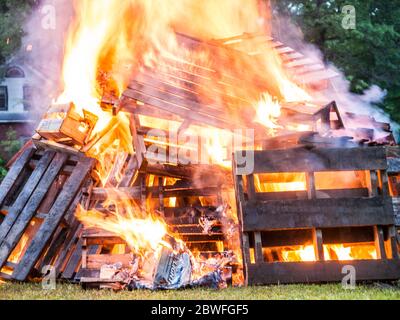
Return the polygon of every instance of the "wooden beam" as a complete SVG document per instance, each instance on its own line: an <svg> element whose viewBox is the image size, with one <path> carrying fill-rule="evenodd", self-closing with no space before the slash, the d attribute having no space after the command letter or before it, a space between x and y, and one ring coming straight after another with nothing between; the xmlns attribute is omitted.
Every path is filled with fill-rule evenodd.
<svg viewBox="0 0 400 320"><path fill-rule="evenodd" d="M362 199L344 198L339 200L335 199L293 200L280 200L263 202L247 203L243 206L243 231L258 231L278 229L297 228L306 228L312 226L316 228L343 227L358 226L387 225L394 225L394 218L393 211L387 210L388 206L393 206L390 199L374 198Z"/></svg>
<svg viewBox="0 0 400 320"><path fill-rule="evenodd" d="M360 260L356 261L326 261L308 262L266 263L259 265L248 265L248 285L255 285L279 284L294 283L307 283L330 282L340 282L346 274L342 273L343 267L347 265L351 265L356 269L356 281L389 280L396 280L400 278L400 260Z"/></svg>
<svg viewBox="0 0 400 320"><path fill-rule="evenodd" d="M307 172L306 175L307 193L308 200L309 199L315 199L316 197L316 192L315 177L314 172Z"/></svg>
<svg viewBox="0 0 400 320"><path fill-rule="evenodd" d="M387 255L386 253L384 237L383 228L380 226L375 225L373 228L374 228L375 247L377 255L377 259L387 259Z"/></svg>
<svg viewBox="0 0 400 320"><path fill-rule="evenodd" d="M19 225L24 226L22 230L17 232L16 236L22 234L47 192L66 160L66 158L55 157L55 153L51 151L47 151L42 157L33 173L32 173L24 187L8 213L0 227L0 245L2 245L10 231L18 219ZM6 261L7 257L0 255L0 261ZM52 166L56 166L56 170L53 169ZM13 247L8 249L12 251ZM52 165L49 169L50 162ZM36 190L37 185L40 187ZM9 247L10 243L5 246ZM42 177L45 177L42 182ZM20 214L23 209L24 211Z"/></svg>
<svg viewBox="0 0 400 320"><path fill-rule="evenodd" d="M321 229L313 228L312 231L313 237L313 241L315 256L318 262L319 261L323 261L325 260L324 253L323 242L322 231Z"/></svg>
<svg viewBox="0 0 400 320"><path fill-rule="evenodd" d="M369 147L367 148L321 148L313 149L299 148L284 150L262 151L254 151L254 159L255 167L253 173L299 172L337 171L387 170L386 152L384 148L380 147ZM236 160L240 156L236 152L235 156Z"/></svg>
<svg viewBox="0 0 400 320"><path fill-rule="evenodd" d="M255 261L258 265L258 263L262 263L264 261L263 254L263 250L261 234L260 232L254 232L255 254Z"/></svg>
<svg viewBox="0 0 400 320"><path fill-rule="evenodd" d="M24 151L18 159L14 162L5 178L3 180L0 186L0 207L2 207L6 198L16 182L18 178L22 172L29 162L36 150L35 148L30 147Z"/></svg>

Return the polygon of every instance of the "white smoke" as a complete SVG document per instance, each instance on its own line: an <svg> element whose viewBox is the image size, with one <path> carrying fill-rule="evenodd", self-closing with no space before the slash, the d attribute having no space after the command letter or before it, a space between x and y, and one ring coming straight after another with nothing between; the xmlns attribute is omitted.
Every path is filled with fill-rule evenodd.
<svg viewBox="0 0 400 320"><path fill-rule="evenodd" d="M46 111L50 104L57 96L61 88L61 72L65 41L69 24L70 24L73 11L71 0L42 0L40 6L34 9L24 28L26 32L20 54L24 62L24 66L28 71L34 90L33 101L38 118Z"/></svg>
<svg viewBox="0 0 400 320"><path fill-rule="evenodd" d="M312 59L325 65L327 69L335 72L339 75L331 80L329 89L324 92L324 95L331 100L335 100L341 112L349 112L372 117L379 122L390 123L392 129L396 134L399 130L399 124L391 120L389 115L376 105L384 100L387 92L376 85L372 86L361 95L352 93L350 89L350 83L346 78L343 72L336 67L332 63L325 61L323 54L317 47L308 43L304 40L304 36L300 28L287 18L275 15L273 21L273 36L286 45L302 53L307 57ZM388 134L387 133L376 130L376 136L381 137Z"/></svg>

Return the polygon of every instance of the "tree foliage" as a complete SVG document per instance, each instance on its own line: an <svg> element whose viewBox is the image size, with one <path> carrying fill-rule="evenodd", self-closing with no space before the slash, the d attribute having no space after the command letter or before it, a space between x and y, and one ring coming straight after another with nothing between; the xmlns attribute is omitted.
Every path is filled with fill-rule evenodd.
<svg viewBox="0 0 400 320"><path fill-rule="evenodd" d="M356 93L361 93L372 85L377 85L387 91L387 95L381 107L390 114L395 121L400 122L400 0L289 0L273 0L274 7L279 13L289 16L302 28L306 40L318 46L324 54L326 59L332 62L344 72L351 84L351 90ZM345 5L354 5L356 12L356 28L347 30L343 28L342 23L344 16L342 10Z"/></svg>
<svg viewBox="0 0 400 320"><path fill-rule="evenodd" d="M6 137L4 140L0 141L0 150L2 150L2 154L7 158L5 159L9 159L16 153L21 149L22 145L21 141L18 138L17 132L11 128L9 128L6 132ZM6 162L3 158L0 157L0 181L3 179L7 172L6 168L4 167Z"/></svg>
<svg viewBox="0 0 400 320"><path fill-rule="evenodd" d="M25 33L23 26L33 7L39 3L39 0L0 0L0 65L3 65L20 47L22 38Z"/></svg>

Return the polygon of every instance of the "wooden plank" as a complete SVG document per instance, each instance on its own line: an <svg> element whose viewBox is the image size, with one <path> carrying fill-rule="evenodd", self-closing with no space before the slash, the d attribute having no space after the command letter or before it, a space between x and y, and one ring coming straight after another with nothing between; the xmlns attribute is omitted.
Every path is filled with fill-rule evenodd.
<svg viewBox="0 0 400 320"><path fill-rule="evenodd" d="M316 194L315 177L314 172L307 172L306 175L307 194L308 199L314 199L316 198Z"/></svg>
<svg viewBox="0 0 400 320"><path fill-rule="evenodd" d="M386 254L384 237L383 228L380 226L376 226L375 224L374 228L373 226L374 230L375 246L377 255L377 259L387 259L387 254Z"/></svg>
<svg viewBox="0 0 400 320"><path fill-rule="evenodd" d="M313 241L315 255L318 261L323 261L325 260L324 256L323 239L322 234L322 230L320 229L314 228L312 229Z"/></svg>
<svg viewBox="0 0 400 320"><path fill-rule="evenodd" d="M389 187L388 175L386 170L380 170L380 176L381 186L382 194L385 198L386 197L390 196Z"/></svg>
<svg viewBox="0 0 400 320"><path fill-rule="evenodd" d="M311 227L306 229L298 229L280 230L266 231L262 232L262 241L263 247L273 247L288 246L303 245L313 240L313 233ZM362 227L352 228L348 227L339 229L335 228L321 229L323 233L323 244L351 243L352 244L364 242L368 242L370 243L374 242L373 227Z"/></svg>
<svg viewBox="0 0 400 320"><path fill-rule="evenodd" d="M222 189L218 187L192 188L182 188L171 186L165 186L162 191L157 187L146 187L146 190L145 190L147 197L155 198L159 198L160 194L162 194L164 198L179 197L211 196L215 196ZM140 187L122 187L118 188L93 188L91 200L96 200L103 201L107 199L118 199L122 200L129 199L140 199L142 191Z"/></svg>
<svg viewBox="0 0 400 320"><path fill-rule="evenodd" d="M243 250L242 249L243 255L243 260L246 266L250 264L251 263L250 250L249 233L245 232L242 236Z"/></svg>
<svg viewBox="0 0 400 320"><path fill-rule="evenodd" d="M181 107L183 106L178 106L165 100L147 95L141 92L130 89L127 89L124 93L125 96L134 99L161 109L162 110L173 113L181 117L181 118L190 120L197 123L203 124L207 124L215 127L224 129L228 128L237 129L238 125L229 121L226 119L222 119L211 115L205 114L199 112L195 112L187 108ZM129 106L123 106L122 111L130 112L134 112L134 110L130 109ZM239 128L243 128L242 124Z"/></svg>
<svg viewBox="0 0 400 320"><path fill-rule="evenodd" d="M357 188L355 189L343 189L321 190L316 190L315 194L315 198L334 198L338 199L345 198L360 198L369 196L369 190L366 188ZM308 199L308 195L306 191L288 191L286 192L264 192L256 193L256 199L260 201L279 200L293 200L297 199L299 200L304 199Z"/></svg>
<svg viewBox="0 0 400 320"><path fill-rule="evenodd" d="M82 255L82 248L81 243L82 245L82 239L79 239L77 245L70 258L66 264L61 276L62 279L71 279L75 276L74 275L78 270L79 264L81 263Z"/></svg>
<svg viewBox="0 0 400 320"><path fill-rule="evenodd" d="M119 185L119 187L130 187L137 173L139 168L138 165L138 161L135 155L131 155L130 160L129 160L122 179Z"/></svg>
<svg viewBox="0 0 400 320"><path fill-rule="evenodd" d="M54 154L50 153L50 160L53 159L49 167L46 166L47 169L39 183L20 214L16 216L7 215L0 229L1 234L0 253L0 267L4 265L12 251L18 243L21 237L25 231L47 193L49 188L59 173L68 158L68 156L64 154L58 154L53 158ZM42 159L46 160L46 155L44 155ZM13 219L8 220L9 217Z"/></svg>
<svg viewBox="0 0 400 320"><path fill-rule="evenodd" d="M127 268L132 261L133 259L132 254L88 254L87 257L87 268L90 269L99 269L104 265L109 264L107 265L118 263L118 262L122 263L123 267Z"/></svg>
<svg viewBox="0 0 400 320"><path fill-rule="evenodd" d="M306 228L311 226L319 228L359 226L386 225L394 225L394 217L393 212L387 209L388 205L393 206L390 199L375 198L363 199L349 198L339 199L290 200L283 201L281 200L262 202L248 203L243 206L243 231L259 231L276 229L299 228Z"/></svg>
<svg viewBox="0 0 400 320"><path fill-rule="evenodd" d="M247 178L246 188L246 192L248 196L249 201L254 201L256 198L255 183L254 179L254 175L248 175Z"/></svg>
<svg viewBox="0 0 400 320"><path fill-rule="evenodd" d="M4 201L7 197L10 191L13 187L19 176L23 170L29 162L34 153L37 150L31 147L24 151L18 159L14 162L5 178L3 180L0 187L0 207L3 207Z"/></svg>
<svg viewBox="0 0 400 320"><path fill-rule="evenodd" d="M254 159L255 167L253 173L299 172L339 171L374 170L387 170L386 152L384 148L380 147L369 147L367 148L324 148L312 149L298 148L286 150L258 151L254 151ZM235 158L241 157L240 154L236 153Z"/></svg>
<svg viewBox="0 0 400 320"><path fill-rule="evenodd" d="M395 226L390 226L388 231L389 243L390 246L392 259L400 259L399 252L399 248L397 242L397 235L398 237L397 231Z"/></svg>
<svg viewBox="0 0 400 320"><path fill-rule="evenodd" d="M377 171L375 170L371 170L370 173L370 178L369 195L370 197L374 197L378 195L378 178Z"/></svg>
<svg viewBox="0 0 400 320"><path fill-rule="evenodd" d="M46 140L40 139L42 140L35 140L34 138L33 142L35 146L39 149L49 150L48 149L58 152L66 153L72 156L79 156L77 157L83 156L83 153L82 153L78 150L72 147L67 146L50 140Z"/></svg>
<svg viewBox="0 0 400 320"><path fill-rule="evenodd" d="M43 263L48 264L49 265L51 261L56 269L57 275L57 278L60 266L60 262L63 263L66 258L68 250L72 249L73 245L77 241L76 237L81 234L77 233L81 224L75 217L76 208L82 196L82 192L80 192L75 198L71 205L69 210L63 219L65 223L59 225L62 227L62 231L59 232L59 239L53 239L46 253L46 255L43 259Z"/></svg>
<svg viewBox="0 0 400 320"><path fill-rule="evenodd" d="M76 262L74 262L74 259L71 259L75 264L78 263L77 267L75 268L76 272L75 274L74 281L75 281L79 282L81 278L84 274L86 270L90 270L88 269L84 269L83 266L83 251L81 256L78 255L77 258ZM87 252L89 254L100 254L101 250L102 250L102 246L91 246Z"/></svg>
<svg viewBox="0 0 400 320"><path fill-rule="evenodd" d="M56 271L58 278L68 264L70 258L73 254L77 248L80 237L82 233L83 226L77 221L75 225L73 226L71 231L67 237L62 249L54 263L54 267Z"/></svg>
<svg viewBox="0 0 400 320"><path fill-rule="evenodd" d="M400 158L388 158L388 173L391 174L395 174L400 173Z"/></svg>
<svg viewBox="0 0 400 320"><path fill-rule="evenodd" d="M20 225L24 226L22 232L23 231L37 209L57 175L60 169L66 160L62 161L59 156L55 158L55 152L47 151L41 159L37 167L31 175L18 197L9 211L0 228L0 244L2 244L16 221L19 219ZM50 163L59 170L55 170L49 167ZM7 258L3 257L0 253L0 262ZM33 210L28 207L30 206L34 206ZM34 203L32 199L38 200ZM21 213L21 212L25 206L25 210ZM60 159L61 163L57 163ZM43 176L43 183L41 180ZM40 188L36 189L39 185Z"/></svg>
<svg viewBox="0 0 400 320"><path fill-rule="evenodd" d="M42 224L18 266L13 272L13 276L16 280L23 281L27 278L35 263L42 253L52 235L55 231L62 218L72 202L95 163L94 159L87 158L83 158L79 163L74 171L65 184L63 190L58 197L50 211L47 218Z"/></svg>
<svg viewBox="0 0 400 320"><path fill-rule="evenodd" d="M357 261L350 261L298 262L276 263L266 263L259 265L248 265L248 285L255 285L279 284L294 283L307 283L330 282L340 282L346 274L342 274L343 266L350 265L356 269L356 281L387 280L395 280L400 279L400 260L359 260Z"/></svg>
<svg viewBox="0 0 400 320"><path fill-rule="evenodd" d="M255 261L258 265L258 263L262 263L264 260L263 255L261 233L259 232L254 232L255 253Z"/></svg>
<svg viewBox="0 0 400 320"><path fill-rule="evenodd" d="M33 148L34 150L33 146L32 139L29 139L22 147L20 150L15 153L7 163L5 166L6 168L10 169L15 162L19 159L20 159L24 152L29 149Z"/></svg>

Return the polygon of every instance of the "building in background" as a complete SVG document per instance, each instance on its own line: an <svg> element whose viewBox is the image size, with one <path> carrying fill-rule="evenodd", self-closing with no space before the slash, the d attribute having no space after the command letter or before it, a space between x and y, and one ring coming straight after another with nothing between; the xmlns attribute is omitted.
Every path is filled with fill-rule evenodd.
<svg viewBox="0 0 400 320"><path fill-rule="evenodd" d="M37 94L38 84L44 80L44 76L31 67L24 64L23 60L14 59L4 66L4 76L0 81L0 143L6 141L9 137L11 131L15 131L16 137L22 143L31 137L34 132L39 116L35 102L35 95ZM0 157L7 159L7 156L2 148L0 148Z"/></svg>

